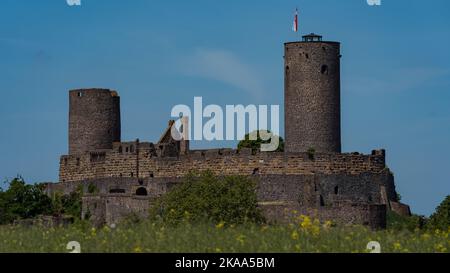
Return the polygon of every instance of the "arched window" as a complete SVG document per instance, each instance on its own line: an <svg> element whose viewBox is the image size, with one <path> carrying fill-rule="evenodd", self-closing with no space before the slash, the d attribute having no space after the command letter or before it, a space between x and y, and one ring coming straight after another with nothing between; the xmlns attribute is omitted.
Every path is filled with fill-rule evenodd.
<svg viewBox="0 0 450 273"><path fill-rule="evenodd" d="M121 153L123 152L122 146L120 146L118 150L120 154Z"/></svg>
<svg viewBox="0 0 450 273"><path fill-rule="evenodd" d="M147 196L148 194L147 189L143 187L141 187L136 190L136 195L139 196Z"/></svg>
<svg viewBox="0 0 450 273"><path fill-rule="evenodd" d="M328 75L328 66L326 65L322 65L321 69L321 73L327 75Z"/></svg>
<svg viewBox="0 0 450 273"><path fill-rule="evenodd" d="M336 195L340 194L339 193L339 188L337 185L334 189L335 196Z"/></svg>

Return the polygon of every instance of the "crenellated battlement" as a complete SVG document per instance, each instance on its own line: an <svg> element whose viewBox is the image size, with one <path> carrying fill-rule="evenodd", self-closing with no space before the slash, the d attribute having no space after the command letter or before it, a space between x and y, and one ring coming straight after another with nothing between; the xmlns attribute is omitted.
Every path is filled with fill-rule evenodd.
<svg viewBox="0 0 450 273"><path fill-rule="evenodd" d="M61 157L60 166L60 182L80 181L86 179L98 179L112 177L134 177L138 178L155 177L181 177L193 170L201 171L209 170L221 175L275 175L326 174L358 174L367 172L378 173L386 169L384 150L374 150L370 156L357 153L340 154L322 153L278 153L254 152L249 149L236 150L230 149L199 150L190 152L184 155L165 156L159 146L151 143L127 142L125 143L115 143L113 150L88 152L78 155L66 155Z"/></svg>

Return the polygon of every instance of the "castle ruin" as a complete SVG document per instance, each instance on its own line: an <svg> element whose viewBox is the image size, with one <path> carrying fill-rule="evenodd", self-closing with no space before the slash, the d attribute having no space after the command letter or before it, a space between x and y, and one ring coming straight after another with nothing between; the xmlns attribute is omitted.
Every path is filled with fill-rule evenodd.
<svg viewBox="0 0 450 273"><path fill-rule="evenodd" d="M168 192L173 187L182 182L182 178L192 170L210 170L219 175L240 175L251 176L256 179L259 204L268 220L281 222L292 210L324 220L332 220L338 223L366 225L375 228L384 228L386 224L386 211L392 210L402 214L410 214L409 206L399 203L392 173L386 165L384 150L375 150L369 155L354 153L341 153L340 80L340 43L323 41L321 36L311 34L303 37L303 41L285 43L285 152L255 152L250 149L234 150L230 149L190 150L188 140L175 141L171 136L172 120L157 143L135 141L121 142L120 98L117 92L105 89L84 89L70 91L69 132L69 154L60 157L59 183L49 185L49 192L61 191L68 194L82 184L85 189L92 184L98 191L86 194L83 198L83 216L89 215L96 224L109 224L117 222L128 214L135 213L145 216L151 201Z"/></svg>

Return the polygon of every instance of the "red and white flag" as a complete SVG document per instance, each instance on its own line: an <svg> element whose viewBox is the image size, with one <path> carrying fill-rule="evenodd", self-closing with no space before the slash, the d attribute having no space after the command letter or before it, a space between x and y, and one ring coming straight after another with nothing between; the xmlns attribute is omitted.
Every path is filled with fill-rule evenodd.
<svg viewBox="0 0 450 273"><path fill-rule="evenodd" d="M293 30L294 32L298 32L298 9L296 9L295 14L293 25L292 31Z"/></svg>

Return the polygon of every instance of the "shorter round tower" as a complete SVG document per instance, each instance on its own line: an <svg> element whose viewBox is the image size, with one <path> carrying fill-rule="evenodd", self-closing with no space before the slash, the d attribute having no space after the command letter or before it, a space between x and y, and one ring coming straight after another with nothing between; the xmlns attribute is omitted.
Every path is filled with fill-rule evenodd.
<svg viewBox="0 0 450 273"><path fill-rule="evenodd" d="M117 92L107 89L81 89L69 91L69 154L78 154L90 151L105 149L112 149L114 142L121 142L121 136L120 99Z"/></svg>

